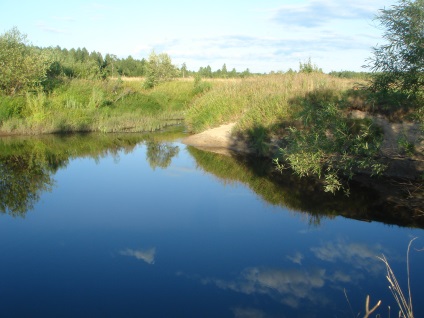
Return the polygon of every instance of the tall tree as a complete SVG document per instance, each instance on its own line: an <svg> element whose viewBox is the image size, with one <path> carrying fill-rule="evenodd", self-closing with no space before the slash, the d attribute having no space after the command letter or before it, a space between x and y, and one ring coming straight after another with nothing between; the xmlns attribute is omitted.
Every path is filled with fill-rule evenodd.
<svg viewBox="0 0 424 318"><path fill-rule="evenodd" d="M185 61L182 65L181 70L182 76L184 79L187 73L187 67Z"/></svg>
<svg viewBox="0 0 424 318"><path fill-rule="evenodd" d="M222 67L221 73L222 72L221 76L225 78L228 76L228 72L225 62Z"/></svg>
<svg viewBox="0 0 424 318"><path fill-rule="evenodd" d="M146 65L146 73L145 88L151 88L162 82L171 80L172 78L176 77L177 73L177 69L172 63L171 59L169 55L165 53L156 54L153 50L149 57L149 59Z"/></svg>
<svg viewBox="0 0 424 318"><path fill-rule="evenodd" d="M0 36L0 90L7 94L12 95L29 89L33 89L45 79L47 71L50 65L50 58L48 52L43 50L38 49L28 44L26 35L20 33L16 27L11 29Z"/></svg>
<svg viewBox="0 0 424 318"><path fill-rule="evenodd" d="M373 48L373 56L368 61L368 66L374 73L372 79L372 83L371 88L378 91L400 90L412 94L422 91L424 79L424 0L400 0L398 4L392 6L388 9L382 9L376 17L384 31L383 37L387 42Z"/></svg>

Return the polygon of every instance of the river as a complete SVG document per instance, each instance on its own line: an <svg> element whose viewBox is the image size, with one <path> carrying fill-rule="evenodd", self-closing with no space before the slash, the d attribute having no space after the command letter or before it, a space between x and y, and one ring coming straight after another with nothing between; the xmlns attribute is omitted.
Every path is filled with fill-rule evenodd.
<svg viewBox="0 0 424 318"><path fill-rule="evenodd" d="M370 308L380 299L383 303L371 316L397 317L397 305L388 287L385 264L377 257L385 254L407 296L407 274L406 259L408 243L415 236L410 253L410 278L415 317L424 317L424 305L420 300L424 292L423 276L424 252L423 228L416 222L393 217L384 220L381 215L394 213L381 204L373 203L377 195L369 190L352 188L350 197L322 193L314 183L289 176L270 176L269 167L256 158L230 157L205 152L183 145L180 141L183 134L178 130L165 133L145 134L85 135L0 138L0 228L0 316L5 317L355 317L364 315L366 295L370 295Z"/></svg>

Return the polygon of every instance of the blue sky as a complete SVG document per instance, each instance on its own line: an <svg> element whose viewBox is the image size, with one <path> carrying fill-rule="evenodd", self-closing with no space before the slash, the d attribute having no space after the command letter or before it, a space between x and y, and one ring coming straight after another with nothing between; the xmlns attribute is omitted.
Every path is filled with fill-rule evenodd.
<svg viewBox="0 0 424 318"><path fill-rule="evenodd" d="M357 0L353 1L333 0L222 0L205 1L183 0L149 0L91 1L75 0L69 1L27 0L23 1L0 0L0 33L5 32L15 26L28 37L30 43L44 47L58 45L65 49L84 47L91 51L114 54L121 58L130 55L137 59L146 58L153 49L158 53L164 52L170 55L174 64L180 66L184 61L189 69L196 70L201 66L210 65L214 71L226 63L227 69L237 68L240 72L248 68L253 72L285 71L289 69L298 69L300 63L309 58L326 72L345 70L361 71L366 59L371 56L372 47L382 42L382 31L373 19L379 10L397 3L393 0Z"/></svg>

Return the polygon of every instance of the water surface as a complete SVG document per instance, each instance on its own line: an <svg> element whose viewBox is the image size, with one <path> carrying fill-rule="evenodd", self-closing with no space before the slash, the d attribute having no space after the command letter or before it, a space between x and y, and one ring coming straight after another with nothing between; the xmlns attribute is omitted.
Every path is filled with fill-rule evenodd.
<svg viewBox="0 0 424 318"><path fill-rule="evenodd" d="M175 132L166 134L144 135L101 135L31 138L0 138L0 211L0 304L0 315L6 317L339 317L363 316L366 295L370 294L372 306L380 299L384 302L376 313L388 318L388 305L392 308L391 316L395 317L396 305L387 287L384 264L375 257L383 254L387 256L402 285L406 287L406 249L410 238L424 234L422 229L358 220L371 213L373 193L357 191L350 198L321 194L313 184L285 177L281 180L270 178L263 167L253 167L259 160L225 157L187 147L179 142L180 133ZM411 281L416 317L424 316L424 305L419 301L424 291L422 268L424 253L412 249L411 254ZM424 242L422 238L415 241L413 247L422 249Z"/></svg>

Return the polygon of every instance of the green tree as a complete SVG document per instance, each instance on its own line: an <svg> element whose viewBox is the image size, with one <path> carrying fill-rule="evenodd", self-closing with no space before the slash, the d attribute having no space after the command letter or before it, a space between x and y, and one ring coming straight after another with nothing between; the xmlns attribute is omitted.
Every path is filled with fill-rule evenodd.
<svg viewBox="0 0 424 318"><path fill-rule="evenodd" d="M237 77L238 74L235 68L233 68L229 74L229 77L233 78Z"/></svg>
<svg viewBox="0 0 424 318"><path fill-rule="evenodd" d="M392 6L388 9L381 9L376 18L379 22L380 26L384 29L383 38L387 41L383 44L373 48L373 56L368 61L368 66L373 72L371 88L375 91L395 91L399 90L411 94L415 94L422 90L424 80L424 0L400 0L398 4Z"/></svg>
<svg viewBox="0 0 424 318"><path fill-rule="evenodd" d="M316 72L321 73L323 72L321 68L317 68L319 67L317 65L312 63L311 58L308 59L308 60L303 63L301 61L299 64L299 72L302 73L308 73L308 74Z"/></svg>
<svg viewBox="0 0 424 318"><path fill-rule="evenodd" d="M241 77L247 77L251 75L249 68L246 69L246 70L241 73Z"/></svg>
<svg viewBox="0 0 424 318"><path fill-rule="evenodd" d="M104 60L106 73L111 75L112 77L116 75L117 71L116 67L116 63L118 59L116 55L110 54L106 54L106 55Z"/></svg>
<svg viewBox="0 0 424 318"><path fill-rule="evenodd" d="M20 33L17 28L13 28L0 36L0 90L9 95L13 95L23 91L33 89L41 83L46 77L46 73L50 66L50 58L48 52L34 47L28 44L26 35Z"/></svg>
<svg viewBox="0 0 424 318"><path fill-rule="evenodd" d="M162 82L168 81L177 76L177 69L172 63L171 59L169 55L165 53L157 54L153 51L150 55L147 64L145 65L146 71L145 69L146 74L145 87L147 88L151 88L157 85Z"/></svg>
<svg viewBox="0 0 424 318"><path fill-rule="evenodd" d="M224 77L224 78L228 77L228 72L225 62L222 67L221 73L222 71L222 77Z"/></svg>
<svg viewBox="0 0 424 318"><path fill-rule="evenodd" d="M182 65L181 70L181 74L184 79L187 73L187 67L185 61Z"/></svg>

